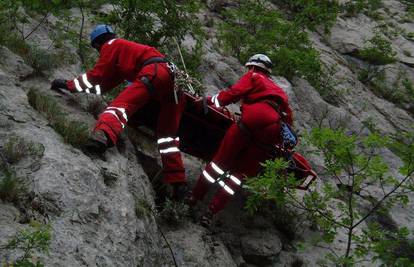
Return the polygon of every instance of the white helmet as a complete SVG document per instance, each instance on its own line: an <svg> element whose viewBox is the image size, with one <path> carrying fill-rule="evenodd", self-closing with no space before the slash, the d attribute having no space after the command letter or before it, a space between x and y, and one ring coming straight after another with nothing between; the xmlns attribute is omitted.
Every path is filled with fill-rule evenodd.
<svg viewBox="0 0 414 267"><path fill-rule="evenodd" d="M251 66L256 66L261 68L269 72L270 73L273 66L273 65L269 57L263 54L256 54L249 58L249 59L245 65L246 67Z"/></svg>

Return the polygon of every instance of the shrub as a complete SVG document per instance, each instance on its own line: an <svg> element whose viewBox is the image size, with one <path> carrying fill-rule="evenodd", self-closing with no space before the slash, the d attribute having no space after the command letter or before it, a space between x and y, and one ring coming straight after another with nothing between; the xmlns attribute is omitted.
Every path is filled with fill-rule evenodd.
<svg viewBox="0 0 414 267"><path fill-rule="evenodd" d="M314 31L317 26L322 25L327 33L336 21L340 8L339 4L337 0L274 0L271 2L277 3L281 3L287 7L293 13L294 21L300 25L304 25L310 29Z"/></svg>
<svg viewBox="0 0 414 267"><path fill-rule="evenodd" d="M49 248L51 237L51 229L50 225L42 225L33 221L31 224L31 228L23 230L15 235L7 244L5 248L9 250L15 250L23 252L23 255L14 262L7 265L13 266L30 267L40 267L44 265L40 262L36 261L32 258L33 253L38 252L47 253Z"/></svg>
<svg viewBox="0 0 414 267"><path fill-rule="evenodd" d="M338 233L345 233L347 238L345 249L326 254L326 259L336 266L353 266L361 260L368 258L373 262L386 256L381 249L387 244L381 243L386 239L380 240L375 238L380 235L387 236L385 230L381 229L374 231L369 228L362 228L363 223L369 223L371 218L380 212L385 215L396 204L405 205L409 202L408 194L414 191L414 186L412 182L414 171L414 136L413 132L404 135L400 133L393 140L374 132L364 137L346 133L342 129L320 128L315 128L307 135L307 139L320 153L325 162L324 176L331 177L337 183L337 188L329 181L324 183L318 191L313 190L308 192L300 199L291 188L296 184L293 177L286 177L282 170L286 167L286 163L278 159L266 162L264 172L256 178L249 179L247 185L252 194L249 198L247 204L249 209L260 207L268 201L272 201L276 205L291 205L299 211L304 211L307 218L311 220L321 233L320 239L311 241L322 242L328 245L334 241ZM382 157L382 152L385 147L390 148L400 157L403 162L399 169L401 174L398 178L389 176L389 166ZM374 195L366 187L370 185L376 185L383 190L380 196ZM402 257L390 249L390 254L404 262L405 253ZM367 202L362 205L358 204L362 195ZM401 239L397 240L401 245Z"/></svg>
<svg viewBox="0 0 414 267"><path fill-rule="evenodd" d="M183 223L186 219L189 214L189 206L183 203L174 201L167 199L164 204L161 211L159 213L159 218L172 225L179 225Z"/></svg>
<svg viewBox="0 0 414 267"><path fill-rule="evenodd" d="M74 146L79 147L86 142L89 135L88 127L84 122L68 120L66 114L62 112L55 99L49 96L44 95L37 90L31 89L28 93L28 99L31 106L38 111L44 115L49 121L52 128L62 136L65 142Z"/></svg>
<svg viewBox="0 0 414 267"><path fill-rule="evenodd" d="M24 139L19 137L11 137L5 144L2 150L2 154L4 155L6 161L11 164L17 163L19 161L23 158L27 156L32 155L34 156L39 154L43 154L44 148L42 145L33 143L34 142L28 142Z"/></svg>
<svg viewBox="0 0 414 267"><path fill-rule="evenodd" d="M248 0L241 3L237 8L228 11L224 13L226 21L220 25L219 32L219 40L222 42L224 50L233 54L243 63L252 55L258 53L264 53L268 55L275 64L274 71L275 74L284 76L290 79L295 75L302 76L310 81L312 85L318 86L320 81L321 67L318 52L312 48L311 43L306 33L297 24L286 21L277 11L267 8L264 1L258 1Z"/></svg>
<svg viewBox="0 0 414 267"><path fill-rule="evenodd" d="M147 200L143 199L138 199L136 202L135 208L136 216L139 218L148 217L152 215L154 212L156 215L155 210L152 206Z"/></svg>
<svg viewBox="0 0 414 267"><path fill-rule="evenodd" d="M0 198L1 200L15 203L24 194L26 190L21 181L11 169L4 165L0 165Z"/></svg>
<svg viewBox="0 0 414 267"><path fill-rule="evenodd" d="M345 3L341 6L342 11L344 12L346 16L355 16L360 13L362 12L371 17L378 18L378 14L376 11L383 6L382 1L383 0L352 0Z"/></svg>
<svg viewBox="0 0 414 267"><path fill-rule="evenodd" d="M384 65L396 62L396 57L395 59L396 52L392 48L390 42L379 34L377 33L374 37L369 40L370 45L357 52L357 57L367 61L372 64L377 65Z"/></svg>
<svg viewBox="0 0 414 267"><path fill-rule="evenodd" d="M118 27L120 32L125 38L154 46L158 46L163 44L167 40L174 37L180 40L188 33L192 33L195 28L199 26L197 20L193 18L199 7L199 2L190 0L178 1L180 2L157 0L123 0L119 1L110 1L114 7L114 11L106 17L100 19L105 20L109 23Z"/></svg>

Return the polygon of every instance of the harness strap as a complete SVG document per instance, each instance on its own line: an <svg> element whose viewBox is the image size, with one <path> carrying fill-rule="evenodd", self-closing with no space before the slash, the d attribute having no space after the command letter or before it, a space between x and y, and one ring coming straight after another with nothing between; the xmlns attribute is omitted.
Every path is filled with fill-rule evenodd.
<svg viewBox="0 0 414 267"><path fill-rule="evenodd" d="M154 57L150 58L143 63L142 66L143 67L147 65L153 64L156 63L167 63L169 62L166 58L162 57Z"/></svg>
<svg viewBox="0 0 414 267"><path fill-rule="evenodd" d="M141 76L141 81L146 87L151 97L154 97L155 95L155 89L151 81L147 76L143 76L142 78Z"/></svg>
<svg viewBox="0 0 414 267"><path fill-rule="evenodd" d="M145 61L141 66L141 68L142 68L148 65L155 64L155 66L154 75L149 80L148 76L144 76L140 79L146 87L149 92L150 96L153 97L155 96L155 88L152 83L152 81L156 78L158 70L158 64L156 63L166 63L172 65L166 58L162 57L152 57ZM168 66L168 68L171 80L174 81L174 71L173 73L174 67L172 66L173 67ZM177 93L174 89L174 94L176 103L178 103Z"/></svg>

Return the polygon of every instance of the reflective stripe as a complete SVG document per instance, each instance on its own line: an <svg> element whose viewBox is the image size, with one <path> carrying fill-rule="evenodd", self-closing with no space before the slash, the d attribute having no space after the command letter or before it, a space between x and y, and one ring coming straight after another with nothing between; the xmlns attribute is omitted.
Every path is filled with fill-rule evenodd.
<svg viewBox="0 0 414 267"><path fill-rule="evenodd" d="M160 144L168 142L171 142L175 140L175 141L179 141L179 137L174 138L170 137L165 137L167 138L161 138L157 140L157 143Z"/></svg>
<svg viewBox="0 0 414 267"><path fill-rule="evenodd" d="M230 179L238 185L241 185L241 181L236 177L232 175L230 175Z"/></svg>
<svg viewBox="0 0 414 267"><path fill-rule="evenodd" d="M110 45L117 39L112 39L107 43Z"/></svg>
<svg viewBox="0 0 414 267"><path fill-rule="evenodd" d="M74 79L75 86L78 92L82 92L83 90L80 85L78 79Z"/></svg>
<svg viewBox="0 0 414 267"><path fill-rule="evenodd" d="M215 180L207 173L208 172L204 170L202 173L203 173L203 175L209 182L214 183L215 183Z"/></svg>
<svg viewBox="0 0 414 267"><path fill-rule="evenodd" d="M122 127L123 128L125 128L124 122L123 124L122 122L118 116L115 111L111 110L107 110L102 113L108 113L114 115L118 120Z"/></svg>
<svg viewBox="0 0 414 267"><path fill-rule="evenodd" d="M160 150L159 152L162 154L177 152L181 152L180 151L177 147L169 147L171 148Z"/></svg>
<svg viewBox="0 0 414 267"><path fill-rule="evenodd" d="M89 88L84 91L88 94L90 94L90 89Z"/></svg>
<svg viewBox="0 0 414 267"><path fill-rule="evenodd" d="M219 174L221 175L224 174L224 171L219 168L214 162L211 162L211 165L214 170Z"/></svg>
<svg viewBox="0 0 414 267"><path fill-rule="evenodd" d="M213 96L211 100L212 100L212 101L218 109L220 106L220 104L217 98L218 96L218 94L217 94Z"/></svg>
<svg viewBox="0 0 414 267"><path fill-rule="evenodd" d="M123 117L125 120L126 121L128 121L128 119L125 108L111 107L107 107L107 109L115 109L121 112Z"/></svg>
<svg viewBox="0 0 414 267"><path fill-rule="evenodd" d="M82 79L84 83L88 88L92 88L94 86L88 81L87 77L86 73L82 75Z"/></svg>
<svg viewBox="0 0 414 267"><path fill-rule="evenodd" d="M101 90L99 85L97 85L95 86L96 94L99 95L101 94Z"/></svg>
<svg viewBox="0 0 414 267"><path fill-rule="evenodd" d="M225 191L227 191L229 194L234 195L235 192L228 186L222 181L219 181L219 185L223 187Z"/></svg>

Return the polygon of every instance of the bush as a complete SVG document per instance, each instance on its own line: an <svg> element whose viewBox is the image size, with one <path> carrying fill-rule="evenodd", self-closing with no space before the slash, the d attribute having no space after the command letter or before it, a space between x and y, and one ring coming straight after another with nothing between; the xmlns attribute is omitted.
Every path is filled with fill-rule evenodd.
<svg viewBox="0 0 414 267"><path fill-rule="evenodd" d="M164 204L161 211L159 213L159 218L172 225L180 225L185 221L189 214L189 206L183 203L174 201L167 199Z"/></svg>
<svg viewBox="0 0 414 267"><path fill-rule="evenodd" d="M155 208L152 207L152 206L147 200L143 199L138 199L136 202L135 209L136 215L138 218L142 218L151 216L153 213L156 214Z"/></svg>
<svg viewBox="0 0 414 267"><path fill-rule="evenodd" d="M4 165L0 165L0 198L1 200L10 202L14 203L18 201L26 192L25 188L22 184L22 182L11 169Z"/></svg>
<svg viewBox="0 0 414 267"><path fill-rule="evenodd" d="M6 267L7 266L34 267L40 267L44 265L41 262L34 260L32 256L33 253L38 252L47 253L49 248L51 237L51 229L50 225L42 225L33 221L31 224L31 228L23 230L15 235L7 244L5 248L9 250L13 250L22 251L24 254L12 263L7 263Z"/></svg>
<svg viewBox="0 0 414 267"><path fill-rule="evenodd" d="M180 2L157 0L123 0L119 1L110 1L114 7L114 11L107 16L100 19L118 27L118 31L127 39L154 46L162 45L167 40L171 40L170 38L174 37L180 40L188 33L192 33L199 25L197 21L194 17L199 8L199 2L190 0L178 1Z"/></svg>
<svg viewBox="0 0 414 267"><path fill-rule="evenodd" d="M293 13L293 17L295 22L300 25L304 25L310 29L314 31L317 26L322 25L327 33L336 21L340 8L339 4L337 0L274 0L271 2L277 3L277 4L281 3L289 9Z"/></svg>
<svg viewBox="0 0 414 267"><path fill-rule="evenodd" d="M34 156L36 155L43 154L44 148L42 145L33 143L34 142L29 142L22 138L18 137L12 137L5 143L3 149L2 148L2 153L5 159L8 163L13 164L18 162L23 158L30 155Z"/></svg>
<svg viewBox="0 0 414 267"><path fill-rule="evenodd" d="M264 1L258 1L248 0L241 3L239 7L224 13L226 21L220 25L219 32L219 40L222 42L224 50L236 56L241 62L245 62L252 55L258 53L264 53L268 55L275 64L274 71L275 74L284 76L290 79L295 75L302 76L311 82L311 84L317 87L319 85L321 72L321 65L318 52L313 48L307 35L298 24L286 21L277 11L267 8Z"/></svg>
<svg viewBox="0 0 414 267"><path fill-rule="evenodd" d="M70 144L75 147L81 147L86 141L89 135L88 127L85 123L78 121L72 121L67 119L67 115L62 112L55 99L49 96L44 95L37 90L31 89L28 93L28 99L31 106L38 111L44 115L49 121L52 128L61 135L66 143Z"/></svg>
<svg viewBox="0 0 414 267"><path fill-rule="evenodd" d="M343 12L344 12L346 16L355 16L360 13L362 12L371 17L378 18L378 14L376 12L378 9L382 7L382 0L352 0L340 6Z"/></svg>
<svg viewBox="0 0 414 267"><path fill-rule="evenodd" d="M369 40L370 45L357 52L357 57L370 63L376 65L383 65L390 64L396 62L396 57L395 59L396 52L392 50L391 44L388 40L383 37L378 33L374 37Z"/></svg>
<svg viewBox="0 0 414 267"><path fill-rule="evenodd" d="M338 233L345 233L347 238L345 249L338 249L326 255L326 259L332 263L323 265L347 266L353 266L358 262L367 258L374 262L387 256L381 249L386 245L375 237L382 235L387 236L385 229L374 230L361 226L379 213L386 214L395 204L406 206L409 200L408 194L414 191L414 186L412 182L414 171L414 133L398 134L397 138L391 139L374 132L365 136L345 133L342 129L320 128L315 128L307 135L307 139L313 147L317 148L320 155L324 160L324 177L332 177L332 182L328 181L323 183L318 191L313 190L306 193L301 200L292 189L296 182L293 177L286 177L282 170L286 167L286 163L278 159L266 162L264 172L256 178L252 178L247 181L248 188L252 193L247 202L248 208L254 211L268 201L272 201L276 205L289 205L295 207L299 211L303 211L321 233L320 237L310 242L330 244L335 240ZM399 178L389 176L389 166L382 157L383 148L390 148L402 159ZM373 195L367 186L377 185L382 190L380 195ZM400 258L400 262L408 262L404 259L409 254L399 255L396 250L390 252L394 258ZM364 197L366 203L360 205L360 197ZM397 243L402 244L401 239L396 239Z"/></svg>

